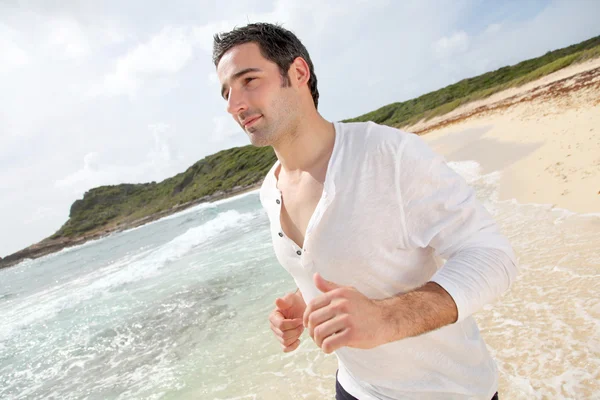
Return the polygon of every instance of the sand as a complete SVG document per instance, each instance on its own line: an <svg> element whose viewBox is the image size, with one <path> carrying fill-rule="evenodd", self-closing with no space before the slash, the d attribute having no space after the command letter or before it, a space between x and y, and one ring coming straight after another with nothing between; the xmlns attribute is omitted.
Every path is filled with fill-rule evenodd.
<svg viewBox="0 0 600 400"><path fill-rule="evenodd" d="M449 161L476 160L482 169L474 174L468 168L475 163L466 163L465 175L512 244L518 259L519 275L507 293L475 314L482 335L499 368L499 391L501 399L596 399L600 390L600 300L597 294L600 290L600 254L597 249L600 238L600 215L581 215L600 211L600 59L565 69L522 87L501 92L485 100L469 104L441 117L403 129L418 133ZM333 383L337 364L334 356L325 356L305 334L298 349L292 353L272 357L269 362L260 366L242 365L236 375L248 376L248 382L260 382L256 397L263 399L297 398L316 399L333 397ZM241 387L237 399L249 395L247 388Z"/></svg>
<svg viewBox="0 0 600 400"><path fill-rule="evenodd" d="M461 107L446 115L403 128L408 131L422 134L426 141L449 161L475 160L482 166L482 174L500 170L501 178L499 192L500 200L515 199L520 203L547 204L579 213L600 213L600 58L588 62L571 66L521 87L504 91L484 100L471 103Z"/></svg>
<svg viewBox="0 0 600 400"><path fill-rule="evenodd" d="M481 199L490 208L501 229L510 240L517 256L520 271L516 281L504 296L474 315L483 336L498 365L500 398L522 399L571 398L597 398L600 390L600 297L600 254L597 247L600 242L600 59L570 67L524 86L499 93L485 100L465 105L449 114L403 128L423 135L424 139L450 162L476 160L484 177L476 179ZM490 185L493 190L481 190Z"/></svg>

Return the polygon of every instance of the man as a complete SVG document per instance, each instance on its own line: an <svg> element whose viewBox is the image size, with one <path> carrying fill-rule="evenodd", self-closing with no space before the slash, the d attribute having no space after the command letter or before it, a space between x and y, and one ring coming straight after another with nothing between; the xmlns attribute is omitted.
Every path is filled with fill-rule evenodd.
<svg viewBox="0 0 600 400"><path fill-rule="evenodd" d="M252 24L215 36L213 56L227 109L248 135L254 146L272 146L278 159L265 178L259 197L268 214L276 257L294 278L299 290L277 299L269 322L285 353L297 349L304 328L325 353L335 352L339 362L336 386L336 399L496 399L497 370L471 315L506 291L516 276L516 262L510 245L466 183L416 135L372 123L330 123L317 112L319 94L313 64L306 49L294 34L274 24Z"/></svg>

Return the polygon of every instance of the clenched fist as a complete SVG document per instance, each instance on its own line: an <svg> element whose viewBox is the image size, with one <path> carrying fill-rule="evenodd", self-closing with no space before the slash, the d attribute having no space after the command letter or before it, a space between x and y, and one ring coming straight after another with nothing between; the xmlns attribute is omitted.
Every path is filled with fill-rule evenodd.
<svg viewBox="0 0 600 400"><path fill-rule="evenodd" d="M277 298L275 302L276 307L271 313L269 317L270 325L271 329L281 344L283 351L287 353L293 351L299 346L300 342L299 338L304 330L303 317L306 306L300 292L288 294L281 298Z"/></svg>
<svg viewBox="0 0 600 400"><path fill-rule="evenodd" d="M317 273L313 276L315 285L322 293L310 302L306 308L303 317L303 325L309 329L310 335L318 346L327 354L345 346L364 349L369 349L386 343L386 329L390 327L385 322L385 313L379 302L369 299L354 288L341 286L326 280Z"/></svg>

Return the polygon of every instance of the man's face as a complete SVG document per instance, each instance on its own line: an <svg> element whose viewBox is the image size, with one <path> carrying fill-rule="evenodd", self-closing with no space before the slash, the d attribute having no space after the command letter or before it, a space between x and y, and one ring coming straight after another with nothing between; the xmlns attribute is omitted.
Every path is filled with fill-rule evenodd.
<svg viewBox="0 0 600 400"><path fill-rule="evenodd" d="M292 87L283 87L283 80L277 65L263 57L257 44L253 43L246 43L235 47L226 52L218 63L217 72L222 88L222 96L227 102L227 110L238 124L246 131L253 145L260 146L274 145L288 132L293 131L299 104L298 92Z"/></svg>

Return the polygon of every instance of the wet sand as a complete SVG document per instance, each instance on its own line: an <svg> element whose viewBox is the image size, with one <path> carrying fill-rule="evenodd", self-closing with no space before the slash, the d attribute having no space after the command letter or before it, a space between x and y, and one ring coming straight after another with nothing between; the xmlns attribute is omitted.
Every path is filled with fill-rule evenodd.
<svg viewBox="0 0 600 400"><path fill-rule="evenodd" d="M508 90L484 100L461 107L445 116L411 126L403 129L422 134L435 150L443 154L450 161L474 160L480 163L484 173L502 171L499 192L500 200L515 199L521 203L547 204L581 213L600 213L600 59L570 67L521 88Z"/></svg>
<svg viewBox="0 0 600 400"><path fill-rule="evenodd" d="M585 399L598 398L600 389L600 240L600 59L571 67L521 88L500 93L485 101L467 105L446 116L405 128L423 134L426 141L451 162L474 160L479 163L481 176L471 181L475 186L493 182L495 190L478 190L478 195L490 210L513 245L520 264L520 276L507 295L475 315L482 333L499 365L501 398L514 399L550 399L556 398Z"/></svg>
<svg viewBox="0 0 600 400"><path fill-rule="evenodd" d="M596 399L600 390L600 263L600 134L600 59L584 64L573 66L522 87L499 93L486 100L466 105L447 115L403 129L419 133L467 179L513 245L520 267L518 279L507 294L474 315L499 369L499 390L501 399ZM257 326L254 347L264 349L264 358L241 363L236 375L245 376L252 385L232 392L233 398L289 399L317 399L334 397L336 356L323 354L305 333L299 348L294 353L282 354L267 328Z"/></svg>
<svg viewBox="0 0 600 400"><path fill-rule="evenodd" d="M520 88L499 93L486 100L466 105L445 116L404 129L418 132L464 176L512 243L518 258L520 273L511 290L499 300L474 315L499 369L499 390L501 399L596 399L600 390L600 261L600 217L583 213L599 213L599 166L596 162L600 156L597 132L600 128L599 93L600 59L588 63L574 66ZM219 371L219 387L200 389L183 398L254 399L312 399L333 398L337 362L334 355L325 355L305 333L297 350L283 355L266 324L265 317L272 310L270 304L259 312L260 316L244 326L244 339L227 343L239 357L235 369ZM232 385L229 376L243 377L243 384Z"/></svg>

